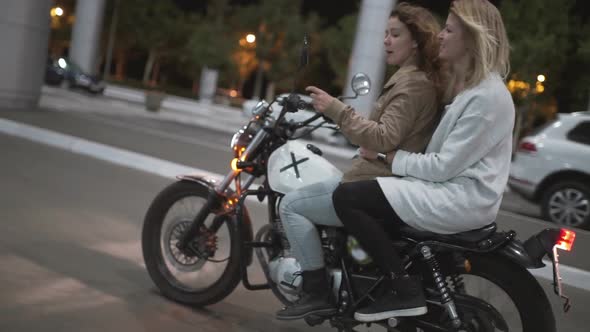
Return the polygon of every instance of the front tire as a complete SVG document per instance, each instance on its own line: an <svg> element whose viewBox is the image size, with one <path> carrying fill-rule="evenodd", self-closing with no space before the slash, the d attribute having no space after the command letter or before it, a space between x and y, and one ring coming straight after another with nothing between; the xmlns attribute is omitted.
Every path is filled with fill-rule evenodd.
<svg viewBox="0 0 590 332"><path fill-rule="evenodd" d="M200 209L196 204L205 205L209 191L207 187L198 183L181 181L172 184L163 190L153 201L145 217L142 233L142 250L146 267L151 278L163 295L177 302L190 305L201 306L209 305L221 301L233 291L241 279L241 236L235 218L229 216L218 231L214 234L216 241L222 236L227 240L229 247L222 250L216 248L215 253L219 257L212 256L206 259L196 256L192 257L182 254L174 245L179 235L190 224ZM215 214L210 214L206 220L206 227ZM211 283L204 284L208 279L212 274ZM225 266L214 265L218 263L225 263ZM213 235L208 234L208 239ZM203 234L207 233L205 228Z"/></svg>

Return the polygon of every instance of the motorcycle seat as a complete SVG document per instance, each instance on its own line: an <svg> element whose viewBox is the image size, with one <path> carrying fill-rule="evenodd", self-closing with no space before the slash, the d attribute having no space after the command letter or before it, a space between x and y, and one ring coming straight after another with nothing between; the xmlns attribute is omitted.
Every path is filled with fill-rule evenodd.
<svg viewBox="0 0 590 332"><path fill-rule="evenodd" d="M474 244L488 238L496 232L497 226L495 222L484 227L477 229L454 234L440 234L432 232L418 230L409 226L404 226L400 228L401 234L415 240L422 241L433 240L448 243Z"/></svg>

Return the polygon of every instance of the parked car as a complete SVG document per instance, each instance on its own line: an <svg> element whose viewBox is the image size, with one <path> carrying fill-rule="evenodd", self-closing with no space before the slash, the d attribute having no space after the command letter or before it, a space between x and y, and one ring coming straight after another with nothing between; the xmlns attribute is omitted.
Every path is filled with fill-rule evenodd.
<svg viewBox="0 0 590 332"><path fill-rule="evenodd" d="M512 164L509 180L509 187L526 198L540 205L543 216L548 220L559 224L590 229L590 111L567 114L560 114L558 118L532 133L521 141Z"/></svg>
<svg viewBox="0 0 590 332"><path fill-rule="evenodd" d="M53 58L48 57L46 62L45 75L44 80L46 84L51 85L61 85L64 79L64 69L59 66L57 62L52 59Z"/></svg>
<svg viewBox="0 0 590 332"><path fill-rule="evenodd" d="M81 69L79 65L70 60L66 58L59 58L56 62L59 67L63 69L64 83L67 87L72 88L79 88L83 89L92 93L103 93L105 88L105 84L98 76L89 74L85 72Z"/></svg>

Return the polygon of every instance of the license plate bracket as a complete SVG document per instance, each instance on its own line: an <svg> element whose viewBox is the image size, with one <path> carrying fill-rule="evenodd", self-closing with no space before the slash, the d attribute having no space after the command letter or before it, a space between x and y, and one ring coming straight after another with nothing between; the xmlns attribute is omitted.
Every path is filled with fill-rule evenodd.
<svg viewBox="0 0 590 332"><path fill-rule="evenodd" d="M563 293L562 282L562 278L560 272L559 262L558 247L554 246L552 250L553 252L552 262L553 268L553 286L555 294L559 296L560 298L564 300L563 307L564 312L568 312L571 307L571 300Z"/></svg>

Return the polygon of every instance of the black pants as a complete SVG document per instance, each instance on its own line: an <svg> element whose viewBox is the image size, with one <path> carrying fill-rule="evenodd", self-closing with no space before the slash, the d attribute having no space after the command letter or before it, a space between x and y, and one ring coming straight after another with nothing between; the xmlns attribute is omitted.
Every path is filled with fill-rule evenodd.
<svg viewBox="0 0 590 332"><path fill-rule="evenodd" d="M336 212L349 234L355 237L365 251L371 256L382 272L388 275L394 274L399 275L405 275L401 259L392 245L390 235L398 232L400 227L404 224L388 202L376 180L367 180L340 184L334 192L332 198Z"/></svg>

